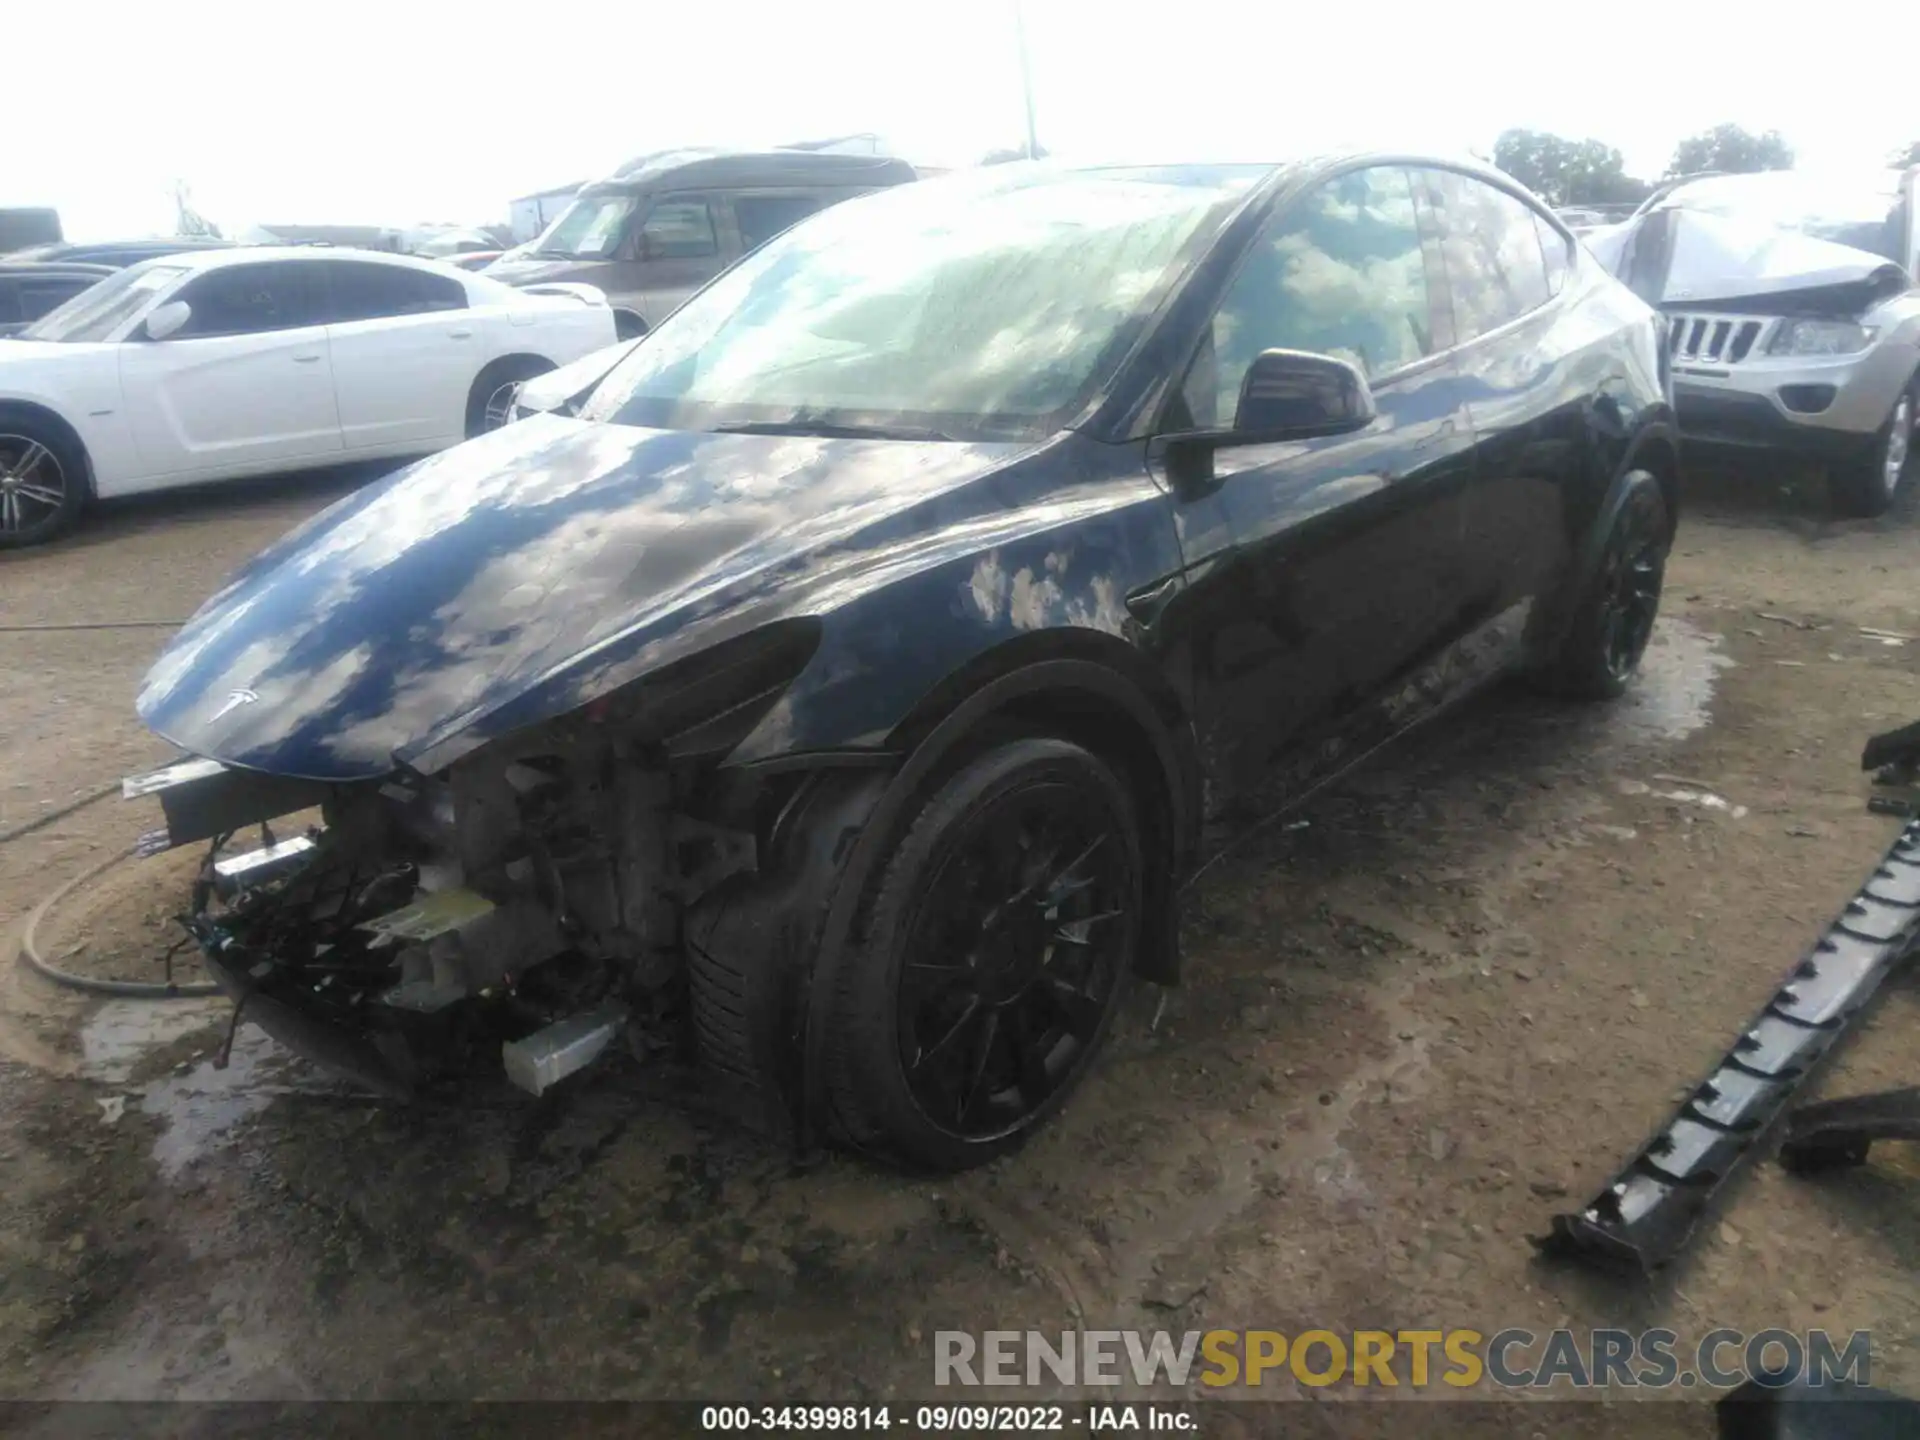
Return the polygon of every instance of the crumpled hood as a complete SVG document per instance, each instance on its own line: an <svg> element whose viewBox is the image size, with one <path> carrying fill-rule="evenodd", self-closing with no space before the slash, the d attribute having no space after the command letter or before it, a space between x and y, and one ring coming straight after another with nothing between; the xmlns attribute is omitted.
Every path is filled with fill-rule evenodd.
<svg viewBox="0 0 1920 1440"><path fill-rule="evenodd" d="M920 523L905 511L956 492L1029 446L652 431L538 415L432 457L347 497L272 546L229 581L181 630L150 671L137 706L148 726L186 750L248 768L328 780L380 775L510 703L518 724L560 713L664 663L775 618L804 612L836 575L912 542ZM942 512L997 508L1001 501L976 493Z"/></svg>
<svg viewBox="0 0 1920 1440"><path fill-rule="evenodd" d="M1880 255L1798 232L1675 206L1662 206L1624 224L1589 233L1584 239L1588 249L1647 303L1657 306L1710 304L1818 291L1856 294L1861 305L1907 287L1908 279L1901 267Z"/></svg>

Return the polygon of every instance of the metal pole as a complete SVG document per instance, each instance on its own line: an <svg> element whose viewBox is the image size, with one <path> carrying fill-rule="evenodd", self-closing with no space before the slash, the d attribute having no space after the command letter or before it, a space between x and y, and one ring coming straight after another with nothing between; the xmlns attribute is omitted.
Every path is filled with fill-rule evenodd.
<svg viewBox="0 0 1920 1440"><path fill-rule="evenodd" d="M1013 0L1015 25L1021 72L1027 132L1026 157L1030 160L1039 158L1030 67L1024 25L1023 5L1020 0Z"/></svg>

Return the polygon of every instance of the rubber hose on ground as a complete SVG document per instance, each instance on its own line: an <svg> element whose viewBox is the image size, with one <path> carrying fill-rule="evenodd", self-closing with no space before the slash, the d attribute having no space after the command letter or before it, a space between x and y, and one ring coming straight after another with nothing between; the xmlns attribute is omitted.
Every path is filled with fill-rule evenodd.
<svg viewBox="0 0 1920 1440"><path fill-rule="evenodd" d="M72 974L48 963L39 953L37 931L43 918L71 893L137 852L129 846L62 884L36 904L23 929L19 945L19 958L26 966L50 982L76 991L124 998L151 999L201 998L221 994L219 987L211 982L173 983L108 980Z"/></svg>

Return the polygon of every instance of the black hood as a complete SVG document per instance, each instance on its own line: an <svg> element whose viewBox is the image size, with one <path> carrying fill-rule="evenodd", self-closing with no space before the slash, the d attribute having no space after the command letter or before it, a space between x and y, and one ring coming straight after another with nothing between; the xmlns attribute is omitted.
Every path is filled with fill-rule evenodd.
<svg viewBox="0 0 1920 1440"><path fill-rule="evenodd" d="M263 553L208 602L171 643L149 674L137 708L150 727L186 750L244 767L329 780L380 775L496 713L510 712L516 725L563 712L672 660L779 618L806 613L850 571L939 551L943 524L1001 503L968 484L1030 446L656 431L538 416L445 452L349 496ZM938 526L910 513L932 503L942 512Z"/></svg>

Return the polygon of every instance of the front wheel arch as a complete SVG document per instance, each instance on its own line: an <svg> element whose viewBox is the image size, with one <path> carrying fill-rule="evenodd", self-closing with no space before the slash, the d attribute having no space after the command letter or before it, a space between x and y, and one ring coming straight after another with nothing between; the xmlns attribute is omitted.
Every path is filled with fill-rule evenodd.
<svg viewBox="0 0 1920 1440"><path fill-rule="evenodd" d="M98 497L92 458L78 430L56 411L38 402L0 397L0 416L12 415L43 424L56 431L82 460L83 477L89 501Z"/></svg>
<svg viewBox="0 0 1920 1440"><path fill-rule="evenodd" d="M69 532L95 498L93 467L87 447L75 428L51 408L32 402L0 400L0 432L19 436L30 452L36 445L44 452L40 463L23 481L24 494L7 496L0 502L12 520L0 522L0 550L45 543ZM14 528L23 513L13 506L30 504L46 481L45 463L49 461L58 469L62 497L50 516L30 529Z"/></svg>
<svg viewBox="0 0 1920 1440"><path fill-rule="evenodd" d="M838 873L833 894L818 930L812 966L796 998L800 1052L797 1119L804 1149L825 1106L829 1012L862 899L876 871L922 797L989 735L1004 735L1007 724L1032 723L1038 713L1064 714L1062 701L1077 707L1107 701L1103 713L1112 724L1093 753L1105 758L1117 726L1137 727L1163 779L1166 810L1158 819L1164 829L1151 840L1167 863L1147 867L1159 883L1148 902L1151 921L1135 969L1140 976L1167 984L1178 979L1179 961L1176 898L1179 867L1189 866L1199 819L1197 769L1189 746L1181 747L1140 689L1111 668L1087 659L1043 660L1003 674L979 687L944 714L918 741L864 814L861 829Z"/></svg>
<svg viewBox="0 0 1920 1440"><path fill-rule="evenodd" d="M498 357L484 366L475 379L469 393L466 412L465 435L470 439L487 430L486 411L490 399L504 384L521 383L552 371L555 367L552 361L543 356L529 352L519 352Z"/></svg>

